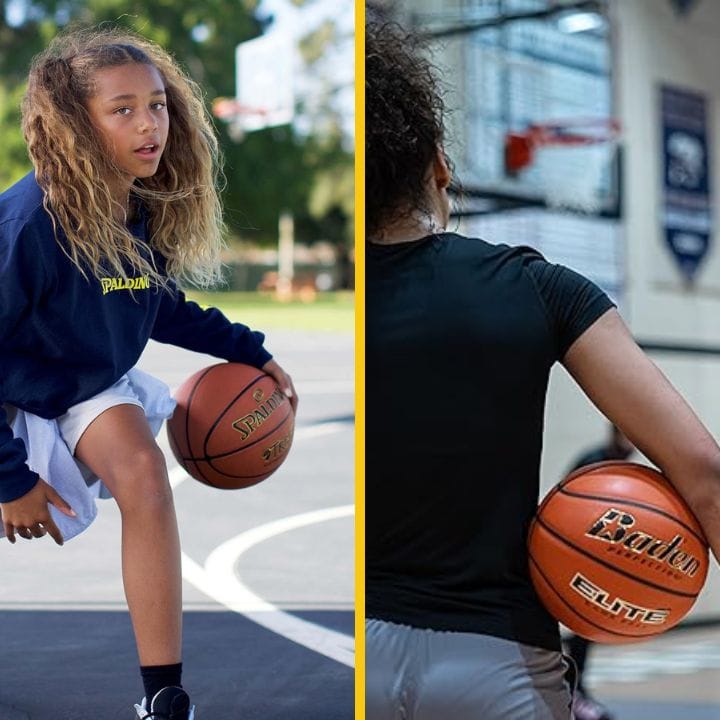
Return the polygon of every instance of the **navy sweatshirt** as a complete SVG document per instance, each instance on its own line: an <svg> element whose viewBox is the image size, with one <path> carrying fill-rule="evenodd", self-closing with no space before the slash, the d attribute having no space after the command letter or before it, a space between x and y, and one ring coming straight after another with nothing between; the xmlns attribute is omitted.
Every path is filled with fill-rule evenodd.
<svg viewBox="0 0 720 720"><path fill-rule="evenodd" d="M13 437L2 402L48 419L59 417L75 404L88 399L113 384L136 363L150 338L225 359L261 367L272 357L263 347L263 334L229 321L218 309L203 309L187 299L171 280L168 289L159 288L149 278L130 272L127 278L83 276L59 245L65 241L60 229L56 240L51 217L43 206L43 192L31 173L0 195L0 502L12 501L30 491L39 477L28 468L25 444ZM130 228L134 236L146 241L147 224L143 219ZM155 254L156 267L165 268L164 258Z"/></svg>

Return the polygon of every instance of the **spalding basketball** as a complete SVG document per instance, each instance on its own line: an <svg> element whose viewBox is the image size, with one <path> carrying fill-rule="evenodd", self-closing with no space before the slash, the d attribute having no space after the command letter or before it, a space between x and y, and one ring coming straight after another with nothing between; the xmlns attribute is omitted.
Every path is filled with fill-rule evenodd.
<svg viewBox="0 0 720 720"><path fill-rule="evenodd" d="M206 368L192 375L175 392L177 407L167 426L171 449L181 466L194 478L215 488L232 489L245 488L264 480L280 466L288 454L293 439L294 416L290 403L273 378L257 368L237 363L221 363Z"/></svg>
<svg viewBox="0 0 720 720"><path fill-rule="evenodd" d="M708 570L708 547L699 523L663 474L639 464L611 461L588 466L571 474L548 494L540 506L529 532L530 573L537 592L548 611L572 632L591 640L610 643L625 643L656 635L676 625L690 610L704 584Z"/></svg>

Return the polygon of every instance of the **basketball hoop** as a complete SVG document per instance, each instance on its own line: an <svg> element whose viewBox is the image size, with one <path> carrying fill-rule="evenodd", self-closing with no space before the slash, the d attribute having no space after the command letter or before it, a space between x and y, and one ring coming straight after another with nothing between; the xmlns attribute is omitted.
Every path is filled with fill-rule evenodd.
<svg viewBox="0 0 720 720"><path fill-rule="evenodd" d="M616 119L579 119L531 124L524 132L507 132L505 140L505 165L507 174L514 177L522 170L533 162L536 149L547 146L583 146L614 141L620 133L620 124Z"/></svg>
<svg viewBox="0 0 720 720"><path fill-rule="evenodd" d="M234 120L243 115L254 115L264 117L268 114L268 110L264 108L252 107L240 102L233 98L219 97L212 102L212 111L214 116L229 122Z"/></svg>
<svg viewBox="0 0 720 720"><path fill-rule="evenodd" d="M253 107L240 102L234 98L218 97L212 102L212 111L214 116L228 124L228 132L232 140L236 142L241 142L249 131L262 128L268 126L268 121L269 110L265 108Z"/></svg>
<svg viewBox="0 0 720 720"><path fill-rule="evenodd" d="M238 44L235 50L236 88L235 97L217 97L212 104L213 115L227 123L229 136L238 143L249 133L292 123L295 115L295 77L297 73L297 42L291 34L275 30L266 34Z"/></svg>
<svg viewBox="0 0 720 720"><path fill-rule="evenodd" d="M536 161L536 155L539 150L551 150L557 154L583 151L583 175L581 183L576 177L568 177L559 172L547 171L553 164L549 156L539 182L543 187L545 197L549 206L563 208L570 208L587 212L596 212L602 204L597 191L601 183L602 175L607 169L609 153L607 147L598 151L597 146L617 143L620 135L620 122L611 118L584 118L531 124L523 131L510 131L505 135L504 155L506 176L517 179L523 171L528 171ZM561 163L553 163L559 168Z"/></svg>

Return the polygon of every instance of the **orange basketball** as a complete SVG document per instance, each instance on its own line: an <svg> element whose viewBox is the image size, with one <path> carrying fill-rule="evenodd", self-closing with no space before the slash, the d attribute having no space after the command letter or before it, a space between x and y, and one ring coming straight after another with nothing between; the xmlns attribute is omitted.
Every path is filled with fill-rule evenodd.
<svg viewBox="0 0 720 720"><path fill-rule="evenodd" d="M225 489L238 489L253 485L265 479L282 464L291 446L294 428L294 416L290 403L273 378L257 368L237 363L222 363L207 367L188 378L175 393L177 407L167 426L170 445L177 460L192 477L210 486Z"/></svg>
<svg viewBox="0 0 720 720"><path fill-rule="evenodd" d="M657 635L676 625L690 610L703 586L708 570L708 547L699 523L669 482L657 471L639 464L611 461L588 466L571 474L548 494L540 506L529 532L530 573L537 592L548 611L560 622L575 633L591 640L610 643L625 643Z"/></svg>

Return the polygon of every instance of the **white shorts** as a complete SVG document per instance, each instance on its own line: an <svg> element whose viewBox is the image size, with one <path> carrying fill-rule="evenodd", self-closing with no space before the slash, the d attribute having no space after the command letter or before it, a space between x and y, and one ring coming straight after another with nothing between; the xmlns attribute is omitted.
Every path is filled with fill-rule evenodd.
<svg viewBox="0 0 720 720"><path fill-rule="evenodd" d="M123 404L131 404L143 408L143 404L138 397L126 374L110 387L87 400L74 405L63 415L56 419L60 433L73 456L78 443L81 437L90 424L102 413L112 407Z"/></svg>
<svg viewBox="0 0 720 720"><path fill-rule="evenodd" d="M139 369L132 369L110 387L91 398L75 405L60 417L50 420L7 406L9 422L15 437L22 440L27 450L29 467L52 486L70 505L78 516L72 519L50 506L51 514L66 540L82 532L96 517L97 511L95 499L112 497L104 485L87 467L74 458L74 452L82 434L99 415L111 407L122 404L132 404L142 407L153 435L157 435L164 420L172 415L175 403L166 384ZM5 533L0 524L0 538Z"/></svg>

